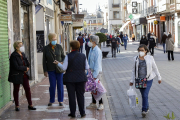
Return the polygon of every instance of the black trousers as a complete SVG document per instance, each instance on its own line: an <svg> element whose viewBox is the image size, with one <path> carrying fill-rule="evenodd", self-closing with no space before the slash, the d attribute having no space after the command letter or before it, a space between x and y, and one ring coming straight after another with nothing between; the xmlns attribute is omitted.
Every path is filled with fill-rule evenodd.
<svg viewBox="0 0 180 120"><path fill-rule="evenodd" d="M75 115L76 109L76 98L77 96L77 100L79 109L81 115L85 114L85 105L84 107L85 103L83 102L85 102L84 98L85 88L85 83L87 82L79 82L75 83L73 82L71 83L70 82L66 83L66 85L68 94L69 102L70 111L72 115Z"/></svg>
<svg viewBox="0 0 180 120"><path fill-rule="evenodd" d="M172 60L171 59L174 60L174 58L173 51L168 51L168 60ZM170 58L170 54L171 54L171 58Z"/></svg>
<svg viewBox="0 0 180 120"><path fill-rule="evenodd" d="M96 100L94 98L92 94L92 103L95 103L96 105ZM99 104L103 104L102 97L99 101Z"/></svg>
<svg viewBox="0 0 180 120"><path fill-rule="evenodd" d="M112 47L112 58L113 56L116 57L116 47Z"/></svg>
<svg viewBox="0 0 180 120"><path fill-rule="evenodd" d="M153 54L154 56L154 47L153 46L149 46L149 50L152 56Z"/></svg>

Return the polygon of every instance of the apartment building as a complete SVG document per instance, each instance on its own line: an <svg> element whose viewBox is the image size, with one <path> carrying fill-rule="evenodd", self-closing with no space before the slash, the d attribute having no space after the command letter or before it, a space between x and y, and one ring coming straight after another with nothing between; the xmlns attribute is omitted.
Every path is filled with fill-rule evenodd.
<svg viewBox="0 0 180 120"><path fill-rule="evenodd" d="M122 20L123 17L122 12L122 8L121 4L122 6L122 1L120 0L108 0L108 30L109 34L115 35L119 33L120 28L121 28L123 23Z"/></svg>

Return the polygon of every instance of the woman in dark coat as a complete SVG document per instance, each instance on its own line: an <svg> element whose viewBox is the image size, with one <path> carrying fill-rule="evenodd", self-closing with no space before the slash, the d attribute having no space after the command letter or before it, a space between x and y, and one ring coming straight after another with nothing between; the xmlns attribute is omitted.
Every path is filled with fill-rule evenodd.
<svg viewBox="0 0 180 120"><path fill-rule="evenodd" d="M66 56L63 64L62 64L57 61L53 62L56 64L58 64L59 67L66 71L64 78L64 82L66 85L68 93L69 100L70 114L67 116L74 117L75 117L76 107L76 98L77 96L77 100L79 109L81 116L82 117L83 117L87 114L85 114L85 109L84 105L85 105L84 99L85 88L85 84L87 80L87 75L86 77L85 69L88 70L89 68L89 66L86 57L83 53L79 53L78 51L80 47L80 45L79 41L74 40L70 42L71 52Z"/></svg>
<svg viewBox="0 0 180 120"><path fill-rule="evenodd" d="M90 33L86 39L85 49L86 51L86 58L88 59L89 52L91 47L88 46L88 44L90 41Z"/></svg>
<svg viewBox="0 0 180 120"><path fill-rule="evenodd" d="M143 44L147 46L148 45L148 41L145 35L144 34L141 38L140 43L140 45Z"/></svg>
<svg viewBox="0 0 180 120"><path fill-rule="evenodd" d="M19 93L20 83L23 86L26 94L26 97L28 101L29 106L28 107L29 110L35 110L37 109L32 106L31 93L29 83L29 76L27 72L29 71L29 66L30 66L28 61L26 57L25 56L24 52L24 48L21 41L17 41L14 43L14 47L15 51L11 54L10 61L10 69L8 81L13 83L14 88L13 93L15 104L16 107L15 108L16 111L20 111L19 106Z"/></svg>

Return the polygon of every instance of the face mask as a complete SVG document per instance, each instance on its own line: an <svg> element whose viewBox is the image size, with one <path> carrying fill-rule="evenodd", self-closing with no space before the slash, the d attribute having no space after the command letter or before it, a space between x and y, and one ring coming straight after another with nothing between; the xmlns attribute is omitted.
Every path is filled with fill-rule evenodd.
<svg viewBox="0 0 180 120"><path fill-rule="evenodd" d="M142 57L146 54L144 52L140 51L139 53L140 57Z"/></svg>
<svg viewBox="0 0 180 120"><path fill-rule="evenodd" d="M51 41L52 46L53 45L56 45L57 44L57 40L53 41Z"/></svg>
<svg viewBox="0 0 180 120"><path fill-rule="evenodd" d="M143 36L143 40L145 37L146 36Z"/></svg>
<svg viewBox="0 0 180 120"><path fill-rule="evenodd" d="M25 52L24 46L21 46L20 49L21 52Z"/></svg>
<svg viewBox="0 0 180 120"><path fill-rule="evenodd" d="M94 45L90 42L88 42L88 46L91 47Z"/></svg>

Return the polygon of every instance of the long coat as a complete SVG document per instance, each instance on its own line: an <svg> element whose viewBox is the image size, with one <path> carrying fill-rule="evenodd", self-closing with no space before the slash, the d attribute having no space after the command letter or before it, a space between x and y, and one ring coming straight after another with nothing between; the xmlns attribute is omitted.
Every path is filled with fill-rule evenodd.
<svg viewBox="0 0 180 120"><path fill-rule="evenodd" d="M25 73L23 72L27 71L27 67L29 67L29 63L24 53L22 53L23 59L23 61L20 55L15 51L11 54L10 61L10 68L8 81L16 84L23 84L23 77ZM24 60L25 65L24 67L23 62ZM28 77L30 76L26 73Z"/></svg>
<svg viewBox="0 0 180 120"><path fill-rule="evenodd" d="M174 42L173 38L169 38L169 40L167 37L166 42L166 51L174 51Z"/></svg>

